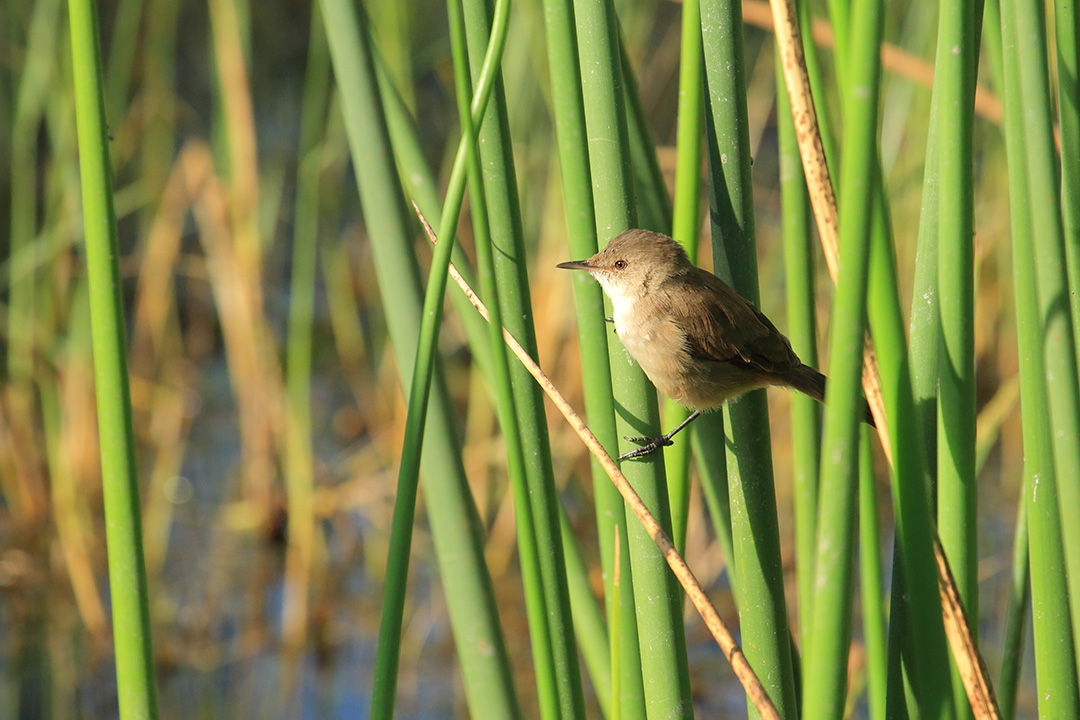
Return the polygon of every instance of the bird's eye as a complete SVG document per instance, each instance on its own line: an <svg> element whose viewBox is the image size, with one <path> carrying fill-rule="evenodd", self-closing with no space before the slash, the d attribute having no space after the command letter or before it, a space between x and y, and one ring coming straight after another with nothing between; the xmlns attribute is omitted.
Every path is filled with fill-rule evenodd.
<svg viewBox="0 0 1080 720"><path fill-rule="evenodd" d="M617 270L622 270L627 267L627 263L624 259L619 259L615 261L614 266Z"/></svg>

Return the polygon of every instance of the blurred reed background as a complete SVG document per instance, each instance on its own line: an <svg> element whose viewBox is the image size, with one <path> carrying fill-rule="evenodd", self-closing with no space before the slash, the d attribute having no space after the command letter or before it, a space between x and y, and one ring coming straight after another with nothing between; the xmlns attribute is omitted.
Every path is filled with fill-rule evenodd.
<svg viewBox="0 0 1080 720"><path fill-rule="evenodd" d="M361 210L346 131L349 102L335 86L322 14L312 3L158 0L108 0L98 5L115 198L154 649L161 717L355 717L367 713L407 407L386 304L410 306L376 277L372 225ZM0 13L0 228L0 351L3 355L0 442L0 717L103 718L117 715L96 415L67 10L61 0L4 0ZM974 350L978 420L977 629L993 678L1002 665L1024 451L1020 427L1017 336L998 40L984 43L974 125ZM578 409L585 407L570 278L553 267L576 254L568 248L543 8L537 0L513 5L501 71L540 364ZM464 473L475 504L518 707L524 717L549 717L534 678L504 439L480 352L465 339L477 321L454 287L438 346ZM402 183L434 224L461 134L445 4L368 0L361 28L369 31ZM912 307L938 20L936 4L897 0L885 7L880 149L903 308ZM742 47L761 309L788 333L782 222L776 58L767 3L745 0ZM464 717L468 709L427 513L415 522L397 691L398 717ZM615 3L644 126L667 189L674 189L682 4L666 0L625 0ZM588 461L579 441L548 404L552 473L569 525L571 590L604 591ZM781 553L793 636L798 637L790 396L768 393ZM741 715L745 697L693 611L685 615L692 703L701 717ZM737 623L722 537L696 483L688 493L682 548L726 620ZM869 717L865 645L858 621L848 667L851 711ZM833 290L818 248L812 306L825 359ZM832 77L835 39L824 3L811 4L823 76ZM1029 632L1017 698L1017 717L1036 716L1036 680ZM884 559L892 556L892 528L886 463L876 455ZM640 193L639 222L670 232L670 206L656 193ZM695 191L702 265L713 266L707 190ZM589 717L612 711L588 659L583 703ZM464 256L476 259L474 204L467 203L458 227ZM426 272L433 253L412 220L410 251ZM827 81L824 105L839 118L841 93ZM325 3L332 31L342 30L340 2ZM635 156L637 183L657 178ZM999 22L995 3L987 2L985 23Z"/></svg>

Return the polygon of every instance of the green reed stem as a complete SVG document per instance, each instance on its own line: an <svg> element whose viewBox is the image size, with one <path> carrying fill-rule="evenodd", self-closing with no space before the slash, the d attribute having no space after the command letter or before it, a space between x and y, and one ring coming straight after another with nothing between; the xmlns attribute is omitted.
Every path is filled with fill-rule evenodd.
<svg viewBox="0 0 1080 720"><path fill-rule="evenodd" d="M551 625L546 607L536 536L534 518L530 504L522 450L522 437L515 406L510 370L502 337L503 321L498 295L480 158L477 148L477 134L470 117L469 97L471 86L465 31L460 5L457 0L449 0L447 5L454 63L455 85L462 134L470 136L471 151L468 158L468 177L474 238L480 279L480 293L489 309L489 342L496 406L507 452L507 465L512 491L526 605L541 718L559 718L563 712L552 650Z"/></svg>
<svg viewBox="0 0 1080 720"><path fill-rule="evenodd" d="M1076 318L1072 318L1070 297L1080 288L1070 288L1062 212L1061 180L1053 133L1052 94L1049 85L1050 73L1046 51L1048 44L1043 7L1028 0L1014 1L1021 95L1025 116L1024 121L1025 151L1036 275L1037 294L1042 324L1054 464L1062 511L1060 526L1064 548L1074 650L1080 650L1076 643L1080 638L1080 524L1075 521L1073 509L1080 507L1080 377L1078 371L1076 345ZM1066 164L1077 162L1075 157L1063 156ZM1062 21L1075 20L1075 14L1068 14ZM1065 632L1060 626L1055 633Z"/></svg>
<svg viewBox="0 0 1080 720"><path fill-rule="evenodd" d="M543 593L543 605L560 715L565 719L584 716L584 702L567 585L554 476L542 391L520 363L512 363L509 368L520 436L527 492L521 495L531 513L539 571L537 591ZM497 73L490 104L483 123L477 125L478 152L481 162L483 187L489 220L493 268L503 320L507 329L534 358L539 356L533 322L526 253L506 103L501 78ZM469 56L474 68L479 68L490 33L489 6L487 0L463 0L463 7ZM505 351L498 335L492 335L492 352ZM479 87L482 77L474 69L473 82Z"/></svg>
<svg viewBox="0 0 1080 720"><path fill-rule="evenodd" d="M939 176L938 226L940 346L938 356L937 489L939 534L963 605L970 619L973 637L978 638L977 499L975 464L976 399L974 334L975 322L974 192L972 136L979 28L975 26L976 4L965 0L941 3L935 84L940 84L942 101L938 109L938 135L941 149L934 170ZM954 704L966 716L967 698L959 673L953 668Z"/></svg>
<svg viewBox="0 0 1080 720"><path fill-rule="evenodd" d="M781 65L777 61L777 119L779 130L780 175L783 238L788 334L793 349L805 364L818 368L814 281L814 242L811 230L811 210L792 118L789 96L785 90ZM820 450L822 428L820 407L816 401L799 393L791 393L791 416L793 475L799 626L804 645L809 635L812 615L817 502L819 484Z"/></svg>
<svg viewBox="0 0 1080 720"><path fill-rule="evenodd" d="M702 64L702 43L699 0L685 0L682 5L682 26L680 51L677 154L672 237L684 247L691 262L696 263L699 239L703 116L702 111L702 91L704 79ZM689 434L684 438L679 438L666 453L668 472L668 491L672 516L673 542L680 553L684 552L690 499L690 461L691 439ZM665 403L663 417L667 426L675 427L687 419L691 411L668 398Z"/></svg>
<svg viewBox="0 0 1080 720"><path fill-rule="evenodd" d="M1015 0L1003 0L1000 5L1003 57L1006 149L1008 154L1014 286L1016 307L1024 455L1024 500L1026 507L1034 640L1040 715L1047 717L1080 717L1080 705L1070 615L1057 480L1062 468L1056 467L1048 382L1048 333L1041 307L1033 234L1038 210L1029 154L1036 153L1026 125L1032 123L1030 99L1022 86L1029 82L1046 87L1046 77L1024 77L1021 38L1023 33ZM1053 394L1064 392L1055 386Z"/></svg>
<svg viewBox="0 0 1080 720"><path fill-rule="evenodd" d="M1074 338L1077 353L1080 357L1080 332L1076 332L1076 323L1080 321L1080 284L1080 85L1078 73L1080 69L1080 11L1074 2L1055 0L1054 19L1056 33L1058 122L1060 130L1061 200L1068 284L1074 290L1068 295L1074 324Z"/></svg>
<svg viewBox="0 0 1080 720"><path fill-rule="evenodd" d="M856 0L853 7L850 65L845 88L844 114L845 138L841 157L839 271L830 330L829 388L826 403L826 421L822 459L817 551L815 558L815 583L820 591L814 602L811 642L804 652L804 691L802 711L806 717L832 717L841 714L845 705L848 652L850 644L855 503L859 471L859 430L861 398L861 372L865 330L872 204L860 200L875 181L880 73L880 47L883 9L878 0Z"/></svg>
<svg viewBox="0 0 1080 720"><path fill-rule="evenodd" d="M618 672L618 659L611 656L611 642L601 607L592 592L588 568L578 546L578 542L564 508L560 503L559 509L560 529L562 536L575 632L584 662L591 678L597 700L605 717L612 720L617 716L618 693L612 682L613 671ZM616 699L613 705L613 691Z"/></svg>
<svg viewBox="0 0 1080 720"><path fill-rule="evenodd" d="M874 155L875 180L871 187L873 205L869 287L867 303L894 461L892 486L898 542L895 546L889 643L890 663L888 699L889 712L898 711L908 692L913 703L931 716L952 717L951 683L945 669L949 662L937 584L932 540L935 529L929 490L930 480L924 455L927 433L923 428L913 400L903 316L900 309L896 258L879 161ZM842 28L850 27L845 0L831 0L830 14L837 37L837 77L845 88L851 79L844 71L857 65L844 55L850 42ZM907 669L906 683L899 664L901 649ZM921 629L918 645L909 629L915 625ZM843 92L841 105L847 102L848 92ZM827 148L828 133L823 133Z"/></svg>
<svg viewBox="0 0 1080 720"><path fill-rule="evenodd" d="M884 720L887 716L886 709L888 662L885 601L882 583L882 573L877 495L871 451L870 430L863 428L860 455L859 496L859 528L860 590L862 602L863 634L866 650L866 665L869 720Z"/></svg>
<svg viewBox="0 0 1080 720"><path fill-rule="evenodd" d="M122 717L158 717L146 573L142 546L141 513L126 357L126 347L108 139L96 9L92 0L69 0L69 15L88 274L105 515L119 707Z"/></svg>
<svg viewBox="0 0 1080 720"><path fill-rule="evenodd" d="M544 0L544 14L553 107L570 256L574 259L590 258L598 249L588 141L576 24L571 0ZM612 637L618 639L618 672L612 683L618 690L621 716L627 720L645 716L637 620L634 612L616 613L618 606L633 607L634 597L624 502L596 460L591 461L596 520L608 622ZM575 301L586 415L591 430L605 448L616 448L618 444L606 323L603 293L598 284L583 273L571 273ZM621 548L618 588L612 584L616 575L614 545L616 541ZM627 77L627 92L630 96L633 83Z"/></svg>
<svg viewBox="0 0 1080 720"><path fill-rule="evenodd" d="M617 25L613 1L591 2L577 0L575 7L580 62L597 235L607 239L637 225L637 220L624 94ZM688 717L692 712L681 606L681 592L654 544L639 523L628 524L628 552L632 568L645 702L649 716ZM659 411L656 394L637 365L627 365L624 350L613 333L609 336L609 359L616 413L616 426L619 436L659 436ZM666 531L670 531L671 523L662 453L655 453L647 458L623 463L621 470ZM627 441L616 452L632 447Z"/></svg>
<svg viewBox="0 0 1080 720"><path fill-rule="evenodd" d="M402 381L411 376L425 395L431 386L419 379L421 362L426 362L429 377L436 364L432 356L418 352L423 347L433 350L431 336L438 324L430 312L421 312L416 258L408 250L404 208L389 147L366 29L350 2L326 0L322 3L330 49L365 214L374 242L376 269L385 296L384 307ZM520 712L513 689L491 587L482 556L479 521L466 486L442 373L436 371L432 415L438 421L429 440L430 449L422 454L428 483L425 499L437 511L429 514L443 580L470 707L477 716L517 717ZM406 450L402 462L405 482L400 484L392 531L392 549L378 660L374 717L389 717L393 706L403 602L420 454L416 446ZM468 151L466 138L459 148L441 228L455 227L464 190L465 159ZM433 295L436 284L445 289L445 275L453 236L448 229L435 253L434 268L444 271L431 279L425 300L441 311L442 289ZM494 68L486 62L488 80L473 105L474 114L484 106ZM415 392L409 391L410 408L416 409ZM507 11L502 4L498 17L504 25ZM410 422L414 441L419 420Z"/></svg>
<svg viewBox="0 0 1080 720"><path fill-rule="evenodd" d="M739 608L744 652L782 716L795 716L797 705L790 639L785 602L767 405L765 391L754 391L726 404L723 414L727 431L727 470L734 555L728 561L739 572L735 590ZM741 4L730 0L706 0L701 7L707 98L706 120L709 163L714 272L752 303L759 302L749 139L743 49ZM758 716L751 706L750 717Z"/></svg>
<svg viewBox="0 0 1080 720"><path fill-rule="evenodd" d="M638 227L667 234L671 232L673 221L673 210L666 183L657 155L646 112L643 106L631 62L627 53L625 40L620 32L619 46L631 156L631 163L635 180L635 197L637 204Z"/></svg>

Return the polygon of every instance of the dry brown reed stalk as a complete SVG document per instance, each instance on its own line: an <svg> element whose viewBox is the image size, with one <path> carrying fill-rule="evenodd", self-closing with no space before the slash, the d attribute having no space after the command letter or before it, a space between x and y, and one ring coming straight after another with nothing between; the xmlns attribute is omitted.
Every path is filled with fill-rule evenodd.
<svg viewBox="0 0 1080 720"><path fill-rule="evenodd" d="M230 199L213 172L206 172L195 200L194 213L206 259L211 288L218 312L232 387L237 401L241 438L242 474L246 497L255 503L269 519L273 505L273 480L276 449L282 436L283 410L280 400L284 395L281 371L270 343L271 337L257 287L259 278L249 272L241 258L230 221ZM207 154L204 162L190 164L191 171L213 167L208 148L204 144L201 151ZM200 178L188 178L195 188Z"/></svg>
<svg viewBox="0 0 1080 720"><path fill-rule="evenodd" d="M0 489L8 506L10 517L17 522L29 526L35 526L41 521L48 506L42 461L38 453L39 443L34 423L26 420L34 417L32 397L27 386L10 384L0 397L4 418L0 420L3 425L2 435L8 447L4 455L11 470L0 468Z"/></svg>
<svg viewBox="0 0 1080 720"><path fill-rule="evenodd" d="M147 439L154 450L150 467L144 511L144 559L148 577L152 583L160 576L166 555L175 502L167 488L168 482L178 476L186 452L191 420L187 399L189 383L178 368L173 364L163 370L165 381L154 385Z"/></svg>
<svg viewBox="0 0 1080 720"><path fill-rule="evenodd" d="M237 262L243 275L252 277L257 281L246 291L255 293L254 304L261 306L261 288L262 256L257 224L258 193L259 183L257 162L256 129L248 75L243 54L244 43L241 36L235 3L225 0L211 0L209 4L216 65L220 85L229 157L229 209L232 228L235 238Z"/></svg>
<svg viewBox="0 0 1080 720"><path fill-rule="evenodd" d="M205 144L194 140L182 148L164 185L156 211L142 250L142 258L139 266L131 344L131 374L144 378L153 378L153 369L161 359L163 342L173 304L174 288L173 281L180 252L182 231L185 216L203 187L206 178L212 171L212 158Z"/></svg>
<svg viewBox="0 0 1080 720"><path fill-rule="evenodd" d="M90 548L98 546L87 503L84 485L98 477L96 403L93 392L93 372L83 355L72 352L68 354L51 388L43 389L43 410L47 423L45 431L51 488L51 499L57 535L79 614L96 651L103 651L109 644L108 625L94 570L94 562Z"/></svg>
<svg viewBox="0 0 1080 720"><path fill-rule="evenodd" d="M786 86L790 98L796 134L812 204L833 283L837 278L838 217L836 201L818 127L796 14L791 0L770 0L774 25ZM995 718L999 716L996 699L982 659L969 631L970 627L936 531L933 538L945 630L972 708L978 718ZM880 389L880 379L868 335L864 355L863 384L876 421L878 434L890 465L892 458Z"/></svg>
<svg viewBox="0 0 1080 720"><path fill-rule="evenodd" d="M504 327L502 333L507 346L534 378L600 464L622 496L628 507L634 514L660 550L675 576L724 654L751 701L764 718L779 720L779 714L736 641L691 570L655 518L585 423L527 352ZM486 308L451 262L449 269L450 275L485 320L490 322ZM437 242L436 235L414 202L414 208L432 244Z"/></svg>
<svg viewBox="0 0 1080 720"><path fill-rule="evenodd" d="M244 46L234 3L227 0L212 0L209 5L212 31L229 158L228 189L218 187L216 181L211 184L224 202L223 207L209 208L208 222L217 227L211 237L229 241L215 243L211 263L217 270L216 280L230 285L221 289L221 296L237 306L228 310L219 303L219 313L235 313L231 319L247 327L232 326L234 339L248 344L244 350L235 345L229 351L245 354L237 363L246 366L247 374L233 376L233 383L245 385L237 391L248 454L245 458L243 475L246 494L269 510L273 503L273 438L282 436L283 409L276 407L282 386L263 310L262 277L262 251L257 218L259 183L256 143L256 128L248 75L242 50ZM217 204L217 200L208 201L208 206Z"/></svg>

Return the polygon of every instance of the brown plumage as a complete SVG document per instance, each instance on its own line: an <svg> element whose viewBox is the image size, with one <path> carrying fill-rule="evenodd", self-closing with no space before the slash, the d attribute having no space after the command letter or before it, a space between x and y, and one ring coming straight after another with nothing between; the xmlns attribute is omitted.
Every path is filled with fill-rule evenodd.
<svg viewBox="0 0 1080 720"><path fill-rule="evenodd" d="M644 230L629 230L612 239L604 249L587 260L559 264L561 268L586 270L599 282L613 303L613 319L619 339L658 389L696 414L719 407L727 400L753 389L772 385L792 388L823 402L826 377L801 362L788 341L764 315L719 278L691 263L680 245L667 236ZM670 439L684 424L664 437L651 440L647 452L670 443ZM864 420L873 425L868 405L864 411Z"/></svg>

